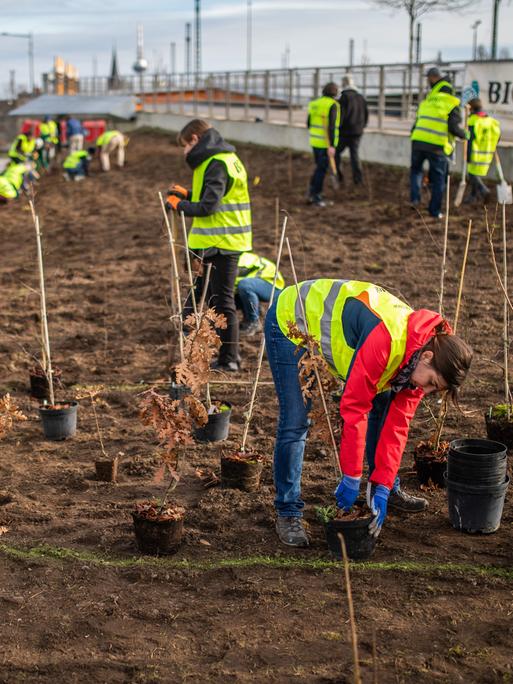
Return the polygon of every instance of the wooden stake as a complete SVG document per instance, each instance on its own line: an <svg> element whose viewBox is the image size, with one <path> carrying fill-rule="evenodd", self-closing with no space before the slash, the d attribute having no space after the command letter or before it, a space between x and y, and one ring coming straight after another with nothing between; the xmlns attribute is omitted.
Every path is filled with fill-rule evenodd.
<svg viewBox="0 0 513 684"><path fill-rule="evenodd" d="M274 247L276 251L278 247L279 233L279 223L280 225L279 216L280 206L279 197L275 197L275 234Z"/></svg>
<svg viewBox="0 0 513 684"><path fill-rule="evenodd" d="M179 327L178 334L180 354L180 358L183 363L184 359L183 328L183 315L180 291L180 284L177 261L176 256L175 243L165 206L162 194L160 191L158 194L160 201L165 223L166 225L171 252L172 259L173 273L175 285L174 289L175 291L176 303L178 315Z"/></svg>
<svg viewBox="0 0 513 684"><path fill-rule="evenodd" d="M37 254L39 270L40 289L41 309L41 313L43 325L43 341L45 345L46 361L47 365L46 374L49 386L50 401L50 405L54 407L55 403L53 380L53 373L51 360L50 345L47 316L44 274L42 251L41 236L39 218L35 213L35 225L37 248Z"/></svg>
<svg viewBox="0 0 513 684"><path fill-rule="evenodd" d="M342 534L338 533L339 542L341 547L344 566L344 573L349 615L352 647L352 651L354 666L354 684L362 684L359 661L358 644L356 624L350 577L349 564L345 542Z"/></svg>
<svg viewBox="0 0 513 684"><path fill-rule="evenodd" d="M443 316L443 308L444 286L446 263L448 236L449 217L450 201L450 174L447 179L446 207L445 226L444 232L443 251L441 273L441 275L439 305L439 313Z"/></svg>
<svg viewBox="0 0 513 684"><path fill-rule="evenodd" d="M41 297L40 300L40 324L41 346L41 359L40 364L43 371L46 376L47 370L46 345L46 341L45 337L43 317L43 312L41 304ZM35 226L37 221L35 212L35 208L33 200L29 200L29 205L31 212L33 221ZM34 194L32 185L32 197ZM38 296L39 295L39 291L37 291Z"/></svg>
<svg viewBox="0 0 513 684"><path fill-rule="evenodd" d="M507 407L508 421L510 418L510 408L511 402L509 384L509 365L508 361L509 343L509 334L508 325L509 311L507 299L504 296L503 307L503 341L504 363L504 387L505 403ZM507 292L508 283L507 266L507 243L506 220L506 206L504 202L502 205L502 229L503 251L503 280L504 288Z"/></svg>
<svg viewBox="0 0 513 684"><path fill-rule="evenodd" d="M201 312L202 313L207 295L210 276L212 265L211 261L207 264L207 268L204 280L202 293L199 305L199 312L201 316Z"/></svg>
<svg viewBox="0 0 513 684"><path fill-rule="evenodd" d="M241 446L241 452L245 451L246 444L256 396L261 370L265 347L265 336L262 330L261 341L259 351L256 371L248 410L245 415L245 420L243 436ZM279 269L285 236L288 217L285 216L283 223L276 261L276 269L273 281L270 299L266 312L269 310L273 303Z"/></svg>
<svg viewBox="0 0 513 684"><path fill-rule="evenodd" d="M190 292L191 299L193 310L196 316L198 312L196 302L195 289L191 265L190 255L188 247L187 228L185 220L185 216L183 212L181 212L181 220L183 233L185 254L186 254L186 261L189 280Z"/></svg>
<svg viewBox="0 0 513 684"><path fill-rule="evenodd" d="M338 455L338 451L334 434L330 418L318 369L314 365L314 371L316 378L322 403L326 418L330 434L333 450L336 477L338 478L342 473ZM293 260L290 244L288 238L286 238L287 247L297 294L297 300L299 303L305 326L305 332L309 335L306 312L301 298L298 281Z"/></svg>

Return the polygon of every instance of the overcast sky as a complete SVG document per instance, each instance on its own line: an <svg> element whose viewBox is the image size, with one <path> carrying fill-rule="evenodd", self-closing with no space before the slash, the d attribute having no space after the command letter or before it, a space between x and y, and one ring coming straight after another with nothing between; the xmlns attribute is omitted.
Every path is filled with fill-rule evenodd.
<svg viewBox="0 0 513 684"><path fill-rule="evenodd" d="M136 50L136 27L139 22L144 26L145 56L152 70L157 66L168 69L170 61L170 42L176 42L177 71L184 69L184 23L194 21L194 0L42 0L16 0L1 3L1 32L34 33L36 82L40 82L40 73L51 70L54 55L59 55L77 67L82 76L92 75L94 56L97 61L99 76L109 71L113 43L117 46L120 71L125 74L130 73ZM252 63L254 68L279 68L287 43L290 47L290 66L333 66L347 64L349 39L354 37L356 62L360 62L364 51L372 63L403 61L407 59L407 17L405 12L379 8L370 0L253 0L253 40ZM202 0L202 68L207 71L244 69L246 65L246 22L247 0ZM470 59L472 50L472 22L482 20L477 39L489 49L493 0L481 0L461 13L436 12L422 17L423 31L422 60L434 60L440 49L445 60ZM27 41L0 36L0 88L3 96L10 69L15 69L18 85L28 81ZM499 35L499 48L508 48L513 57L513 3L502 2Z"/></svg>

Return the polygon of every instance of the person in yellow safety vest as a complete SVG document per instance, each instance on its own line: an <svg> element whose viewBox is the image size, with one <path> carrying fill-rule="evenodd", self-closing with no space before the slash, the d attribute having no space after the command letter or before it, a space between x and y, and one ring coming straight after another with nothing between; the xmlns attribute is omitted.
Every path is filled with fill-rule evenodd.
<svg viewBox="0 0 513 684"><path fill-rule="evenodd" d="M223 140L220 134L204 120L194 119L187 124L178 135L177 141L183 148L186 162L193 171L192 192L178 185L172 185L167 195L167 207L193 218L188 238L188 249L205 264L212 264L209 285L210 302L218 314L223 314L227 321L227 328L220 331L222 343L217 360L212 367L223 371L236 372L239 368L239 328L234 295L239 256L243 252L250 252L252 248L252 221L247 172L234 147Z"/></svg>
<svg viewBox="0 0 513 684"><path fill-rule="evenodd" d="M301 497L301 475L304 449L308 431L310 402L304 402L299 375L299 361L306 352L303 341L294 337L288 324L293 324L319 342L319 351L334 376L345 381L340 407L342 426L339 459L343 476L334 493L338 508L348 511L359 495L365 454L369 467L367 501L374 516L369 529L372 535L378 536L389 507L409 513L421 512L429 505L425 499L412 496L401 488L398 473L408 436L409 425L423 396L438 391L446 391L455 402L472 360L472 350L463 340L452 333L449 325L439 313L423 309L415 311L383 288L368 282L320 278L302 282L285 288L270 307L265 320L265 342L279 403L279 418L274 454L275 505L277 514L276 530L282 543L292 546L307 546L309 541L302 523L304 504Z"/></svg>
<svg viewBox="0 0 513 684"><path fill-rule="evenodd" d="M240 334L247 336L252 336L261 331L262 327L260 320L260 302L269 302L271 297L273 283L276 272L276 265L270 260L251 252L243 252L240 256L238 262L238 272L235 282L235 292L236 302L242 308L244 320L240 325ZM278 272L276 280L275 298L285 285L282 274Z"/></svg>
<svg viewBox="0 0 513 684"><path fill-rule="evenodd" d="M438 68L434 67L428 70L427 75L431 90L427 96L419 105L414 126L411 133L412 149L411 155L410 196L412 206L417 207L421 201L421 186L424 173L423 164L427 160L429 164L429 178L431 190L431 197L428 209L430 215L435 218L442 218L441 208L449 168L448 159L454 149L454 137L465 139L468 133L461 127L460 100L455 96L453 87L442 75Z"/></svg>
<svg viewBox="0 0 513 684"><path fill-rule="evenodd" d="M97 138L96 143L97 148L100 154L100 162L102 170L106 172L110 170L110 154L115 151L117 151L117 165L120 169L124 166L125 160L125 138L123 134L116 130L110 130L104 132Z"/></svg>
<svg viewBox="0 0 513 684"><path fill-rule="evenodd" d="M18 163L24 163L25 161L34 159L36 154L36 140L31 130L30 130L25 133L20 133L12 143L8 152L8 155L13 162Z"/></svg>
<svg viewBox="0 0 513 684"><path fill-rule="evenodd" d="M471 188L470 202L476 201L481 197L486 203L490 195L490 191L482 180L487 174L494 157L495 151L501 135L500 122L488 115L483 109L480 98L474 98L469 103L471 113L468 120L468 125L470 136L467 152L468 172Z"/></svg>
<svg viewBox="0 0 513 684"><path fill-rule="evenodd" d="M25 162L23 163L13 163L9 164L0 176L0 202L4 203L9 200L16 199L19 195L21 190L24 189L27 181L36 179L39 177L34 168L35 164L32 162Z"/></svg>
<svg viewBox="0 0 513 684"><path fill-rule="evenodd" d="M58 128L57 123L48 116L45 116L43 121L40 125L40 136L44 144L42 158L43 167L48 168L55 155L56 146L59 144Z"/></svg>
<svg viewBox="0 0 513 684"><path fill-rule="evenodd" d="M94 153L94 148L87 150L89 151L82 150L71 152L65 159L63 163L64 175L67 181L68 180L80 181L90 174L88 172L89 163Z"/></svg>
<svg viewBox="0 0 513 684"><path fill-rule="evenodd" d="M323 184L330 162L330 157L334 160L339 136L340 116L340 106L336 98L338 94L338 86L331 81L324 86L321 97L309 102L307 125L309 132L309 139L313 152L315 164L315 169L310 181L308 202L319 207L325 207L326 203L322 196Z"/></svg>

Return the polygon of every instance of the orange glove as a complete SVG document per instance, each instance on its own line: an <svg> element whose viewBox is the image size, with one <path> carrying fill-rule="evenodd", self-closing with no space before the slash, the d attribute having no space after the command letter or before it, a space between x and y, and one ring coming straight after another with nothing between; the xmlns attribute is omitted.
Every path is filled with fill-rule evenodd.
<svg viewBox="0 0 513 684"><path fill-rule="evenodd" d="M183 199L184 198L173 195L168 195L166 203L166 207L169 209L170 208L176 211L178 210L178 206Z"/></svg>
<svg viewBox="0 0 513 684"><path fill-rule="evenodd" d="M181 199L188 199L189 195L189 191L180 185L174 184L172 185L171 185L168 191L168 196L173 195L178 197Z"/></svg>

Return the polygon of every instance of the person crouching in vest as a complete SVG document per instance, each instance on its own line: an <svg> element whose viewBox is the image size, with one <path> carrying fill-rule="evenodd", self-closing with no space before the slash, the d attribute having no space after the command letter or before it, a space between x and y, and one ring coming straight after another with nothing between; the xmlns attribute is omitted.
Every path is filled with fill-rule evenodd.
<svg viewBox="0 0 513 684"><path fill-rule="evenodd" d="M315 164L315 169L310 181L308 202L316 206L323 207L327 204L322 197L323 184L330 162L331 157L334 161L339 136L340 116L340 106L336 99L338 92L338 87L335 83L331 82L324 86L321 97L310 102L308 106L308 112L307 127L309 131L309 139L313 152Z"/></svg>
<svg viewBox="0 0 513 684"><path fill-rule="evenodd" d="M371 534L379 534L389 507L411 513L424 510L428 505L425 499L411 496L401 489L398 474L411 420L422 397L432 392L447 391L456 404L459 389L467 374L472 358L472 351L462 339L451 333L449 325L438 313L423 309L415 311L384 289L371 283L348 280L318 279L299 283L299 292L307 319L306 328L295 285L285 288L270 308L265 321L266 349L279 401L279 417L274 456L274 477L276 490L277 532L282 543L292 546L305 546L309 543L302 522L304 504L301 498L301 471L309 421L309 402L305 406L299 379L298 360L307 350L298 348L302 343L290 335L288 321L318 340L320 352L334 375L345 381L340 407L342 426L339 460L343 476L335 491L337 507L349 511L358 496L362 477L364 452L369 466L367 501L374 515L370 528Z"/></svg>
<svg viewBox="0 0 513 684"><path fill-rule="evenodd" d="M89 164L94 153L94 148L89 148L88 151L81 150L72 152L66 157L63 163L64 177L68 180L80 181L89 175Z"/></svg>
<svg viewBox="0 0 513 684"><path fill-rule="evenodd" d="M501 133L499 122L490 116L483 110L481 100L475 97L469 103L471 113L468 122L470 137L467 152L468 172L471 189L470 203L477 200L481 197L485 203L491 194L482 179L487 176Z"/></svg>
<svg viewBox="0 0 513 684"><path fill-rule="evenodd" d="M27 189L28 183L38 179L39 175L35 170L35 162L25 162L23 163L15 163L9 164L0 176L0 203L6 203L10 200L16 199L22 191Z"/></svg>
<svg viewBox="0 0 513 684"><path fill-rule="evenodd" d="M271 298L272 288L276 272L276 265L270 260L251 252L243 252L240 256L238 262L238 271L235 283L235 295L236 305L242 309L243 315L243 321L240 325L240 334L247 336L252 336L261 331L262 327L260 320L260 302L269 302ZM282 274L278 272L276 279L275 298L285 286Z"/></svg>
<svg viewBox="0 0 513 684"><path fill-rule="evenodd" d="M193 219L188 238L188 249L205 264L212 263L209 285L209 304L226 317L227 328L219 332L222 343L217 360L212 367L223 371L236 372L239 368L239 328L234 295L240 253L252 251L252 225L250 201L246 171L233 146L224 141L220 134L204 120L194 119L186 125L178 135L177 141L183 148L186 162L193 171L192 192L178 185L173 185L169 190L167 200L168 207Z"/></svg>
<svg viewBox="0 0 513 684"><path fill-rule="evenodd" d="M442 75L438 68L434 67L428 70L427 75L431 90L427 96L419 105L414 126L411 133L412 149L411 154L410 197L412 206L419 206L421 199L421 186L424 173L423 164L427 160L429 164L429 178L431 190L431 197L428 209L430 215L435 218L442 218L441 209L449 167L448 160L454 149L454 136L464 139L469 136L461 127L460 100L456 97L452 86Z"/></svg>
<svg viewBox="0 0 513 684"><path fill-rule="evenodd" d="M98 137L96 141L96 145L100 155L100 162L101 168L104 172L108 172L110 169L110 153L117 151L117 167L122 168L125 162L125 148L126 144L124 135L119 131L115 130L111 130L105 132Z"/></svg>

